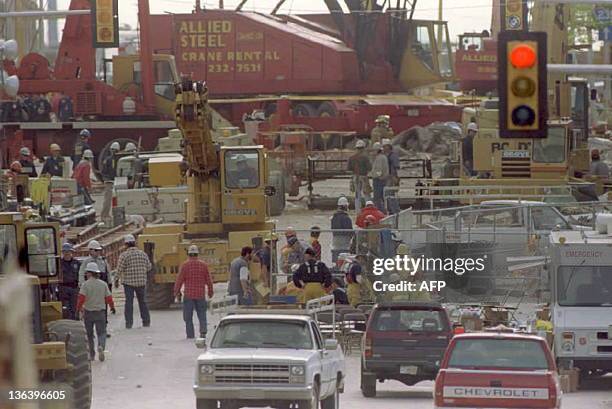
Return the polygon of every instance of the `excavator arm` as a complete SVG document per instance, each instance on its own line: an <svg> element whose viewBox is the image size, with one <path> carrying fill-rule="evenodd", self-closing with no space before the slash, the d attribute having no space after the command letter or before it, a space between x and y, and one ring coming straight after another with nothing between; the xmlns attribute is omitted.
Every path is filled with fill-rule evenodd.
<svg viewBox="0 0 612 409"><path fill-rule="evenodd" d="M185 155L190 173L194 175L208 175L219 170L219 162L215 144L213 142L211 130L211 112L208 102L208 90L204 82L194 82L190 79L183 79L176 87L175 118L176 124L183 134Z"/></svg>

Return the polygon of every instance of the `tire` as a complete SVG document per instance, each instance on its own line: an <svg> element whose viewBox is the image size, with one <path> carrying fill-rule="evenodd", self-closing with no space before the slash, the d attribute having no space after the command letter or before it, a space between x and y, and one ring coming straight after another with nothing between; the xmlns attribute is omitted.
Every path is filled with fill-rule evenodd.
<svg viewBox="0 0 612 409"><path fill-rule="evenodd" d="M337 386L334 393L334 394L326 398L321 401L321 409L339 409L340 405L340 396L339 391Z"/></svg>
<svg viewBox="0 0 612 409"><path fill-rule="evenodd" d="M317 116L320 117L336 117L338 114L336 107L332 102L326 101L322 103L321 103L317 110Z"/></svg>
<svg viewBox="0 0 612 409"><path fill-rule="evenodd" d="M298 403L300 409L319 409L319 384L315 382L313 389L312 398L308 401L302 401Z"/></svg>
<svg viewBox="0 0 612 409"><path fill-rule="evenodd" d="M362 368L361 373L361 387L362 395L367 398L372 398L376 396L376 383L377 381L375 376L371 375L365 375Z"/></svg>
<svg viewBox="0 0 612 409"><path fill-rule="evenodd" d="M205 399L196 399L196 409L217 409L217 400Z"/></svg>
<svg viewBox="0 0 612 409"><path fill-rule="evenodd" d="M301 103L295 105L292 110L292 115L296 117L316 117L317 115L317 111L314 107L313 105L306 103Z"/></svg>
<svg viewBox="0 0 612 409"><path fill-rule="evenodd" d="M268 198L270 216L280 216L285 208L285 183L283 173L280 171L271 171L269 178L269 184L275 187L276 191L275 195Z"/></svg>
<svg viewBox="0 0 612 409"><path fill-rule="evenodd" d="M58 341L64 341L69 333L70 338L66 348L67 362L73 366L73 368L71 376L64 372L58 372L57 381L61 382L65 382L71 385L74 405L74 409L90 409L92 398L92 384L91 365L89 359L88 345L86 332L82 321L66 320L59 320L48 323L49 332L55 334Z"/></svg>

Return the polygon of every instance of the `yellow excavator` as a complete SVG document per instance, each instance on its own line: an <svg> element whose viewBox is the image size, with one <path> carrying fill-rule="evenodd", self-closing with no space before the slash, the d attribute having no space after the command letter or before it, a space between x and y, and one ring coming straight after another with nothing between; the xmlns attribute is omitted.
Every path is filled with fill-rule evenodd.
<svg viewBox="0 0 612 409"><path fill-rule="evenodd" d="M229 262L238 255L243 246L260 246L265 235L274 229L274 223L268 220L266 208L267 197L275 195L274 188L268 186L268 161L264 146L221 146L213 142L210 125L211 111L208 102L208 90L205 83L184 79L176 87L175 121L183 136L183 156L185 160L180 170L188 188L187 198L184 202L185 223L148 225L138 239L139 245L151 258L155 267L149 279L148 300L151 308L165 308L174 300L172 289L181 263L187 258L187 248L194 244L199 247L201 257L208 265L214 282L227 281Z"/></svg>

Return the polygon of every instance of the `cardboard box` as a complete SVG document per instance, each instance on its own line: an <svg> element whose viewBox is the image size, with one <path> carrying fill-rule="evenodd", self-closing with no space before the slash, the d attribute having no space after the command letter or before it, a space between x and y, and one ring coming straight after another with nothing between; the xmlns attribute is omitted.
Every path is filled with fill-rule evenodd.
<svg viewBox="0 0 612 409"><path fill-rule="evenodd" d="M502 308L492 307L485 307L484 310L485 321L487 321L489 326L495 326L501 324L507 324L509 320L509 311Z"/></svg>
<svg viewBox="0 0 612 409"><path fill-rule="evenodd" d="M568 370L566 369L560 369L559 371L561 383L562 391L565 393L569 393L576 392L579 387L579 378L580 370L577 368L573 368ZM567 380L563 381L564 377ZM564 381L566 383L564 386Z"/></svg>
<svg viewBox="0 0 612 409"><path fill-rule="evenodd" d="M474 316L462 316L460 321L462 326L463 326L466 331L471 332L481 331L483 328L483 323L480 317Z"/></svg>

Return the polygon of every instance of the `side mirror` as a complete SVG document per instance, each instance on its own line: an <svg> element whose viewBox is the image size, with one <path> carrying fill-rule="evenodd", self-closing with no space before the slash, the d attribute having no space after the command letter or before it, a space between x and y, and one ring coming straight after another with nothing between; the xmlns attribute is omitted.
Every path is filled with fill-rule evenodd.
<svg viewBox="0 0 612 409"><path fill-rule="evenodd" d="M334 351L337 349L338 345L338 340L334 339L326 339L325 342L325 350L330 351Z"/></svg>
<svg viewBox="0 0 612 409"><path fill-rule="evenodd" d="M206 349L206 339L204 338L196 338L195 343L196 347L199 349Z"/></svg>

